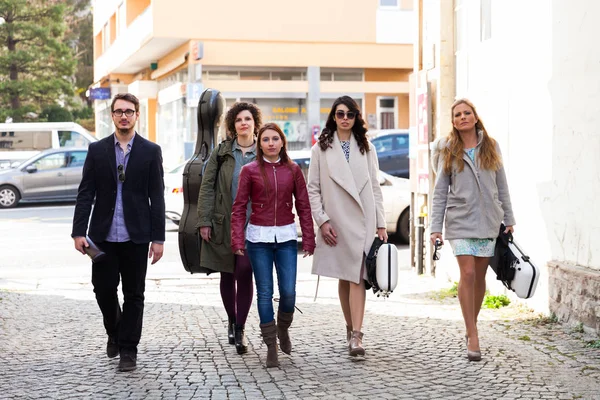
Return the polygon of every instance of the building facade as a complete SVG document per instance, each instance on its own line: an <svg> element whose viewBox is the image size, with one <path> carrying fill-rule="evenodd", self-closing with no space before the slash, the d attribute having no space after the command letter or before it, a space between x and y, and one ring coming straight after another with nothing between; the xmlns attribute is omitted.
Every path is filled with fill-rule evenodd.
<svg viewBox="0 0 600 400"><path fill-rule="evenodd" d="M278 123L286 134L291 149L308 148L312 142L314 134L321 131L334 98L346 93L358 101L370 129L409 128L409 78L413 65L413 43L416 30L412 0L334 0L328 1L308 0L300 4L270 0L252 3L236 0L225 2L201 2L189 0L104 0L94 5L95 88L108 87L112 95L126 90L135 94L141 99L140 133L162 145L166 166L175 166L192 154L197 134L196 112L198 99L204 88L215 88L222 92L228 104L241 100L255 102L263 110L263 120ZM103 137L112 132L108 108L110 99L96 100L97 135Z"/></svg>
<svg viewBox="0 0 600 400"><path fill-rule="evenodd" d="M600 26L595 22L600 15L600 4L590 0L577 2L559 1L548 2L540 1L445 0L439 1L417 0L415 4L423 20L424 31L420 34L417 75L432 86L432 137L444 135L451 129L449 107L455 98L467 97L473 101L490 134L500 142L516 218L515 238L541 269L541 276L535 296L526 303L537 310L554 312L561 320L575 324L582 323L586 328L600 332L600 243L595 239L600 231L596 195L600 195L598 155L600 151L600 53L591 40L600 34ZM458 270L450 254L444 262L436 265L436 275L456 280ZM488 282L497 289L493 282L494 276Z"/></svg>

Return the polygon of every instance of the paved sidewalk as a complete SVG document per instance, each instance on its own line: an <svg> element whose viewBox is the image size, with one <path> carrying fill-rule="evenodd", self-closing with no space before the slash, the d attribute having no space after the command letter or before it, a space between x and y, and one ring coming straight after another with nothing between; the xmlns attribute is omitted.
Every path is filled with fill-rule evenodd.
<svg viewBox="0 0 600 400"><path fill-rule="evenodd" d="M482 310L480 326L483 361L471 364L465 358L464 331L457 299L433 300L425 293L440 288L434 279L416 276L410 271L401 271L401 287L387 300L368 294L364 332L367 354L364 359L354 359L345 352L345 328L337 297L337 282L330 279L321 279L318 300L313 302L316 277L306 273L299 273L298 304L303 313L297 313L291 331L294 349L291 357L280 353L280 368L264 369L266 349L260 337L255 303L246 326L250 347L246 355L238 356L226 336L226 316L220 301L217 278L175 274L149 275L142 341L139 348L138 369L130 373L116 372L118 359L110 360L105 355L105 336L90 284L85 281L63 279L30 285L25 281L0 281L0 336L0 398L117 399L415 399L600 399L600 350L586 347L583 341L560 324L536 324L518 320L524 316L514 308L507 310Z"/></svg>

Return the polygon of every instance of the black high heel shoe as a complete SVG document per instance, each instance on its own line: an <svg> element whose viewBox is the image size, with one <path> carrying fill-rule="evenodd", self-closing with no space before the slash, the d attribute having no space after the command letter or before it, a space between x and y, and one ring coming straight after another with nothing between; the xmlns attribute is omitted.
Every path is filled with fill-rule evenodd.
<svg viewBox="0 0 600 400"><path fill-rule="evenodd" d="M247 353L248 345L247 346L247 341L245 335L245 325L237 325L236 323L235 328L235 345L237 353L241 355Z"/></svg>
<svg viewBox="0 0 600 400"><path fill-rule="evenodd" d="M228 341L231 345L235 344L234 329L235 331L235 319L228 319Z"/></svg>

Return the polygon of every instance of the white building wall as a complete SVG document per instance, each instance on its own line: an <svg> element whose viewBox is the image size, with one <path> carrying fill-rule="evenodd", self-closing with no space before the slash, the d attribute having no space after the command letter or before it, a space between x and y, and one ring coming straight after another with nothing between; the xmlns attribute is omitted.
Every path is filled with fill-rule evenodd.
<svg viewBox="0 0 600 400"><path fill-rule="evenodd" d="M469 43L466 52L466 64L457 64L457 81L467 83L457 86L457 97L467 97L473 101L490 134L499 141L505 162L516 219L515 238L543 270L536 294L527 304L541 311L548 311L548 272L545 265L551 260L565 261L600 270L600 204L600 174L598 161L600 153L600 51L591 38L600 37L600 1L532 1L506 0L492 2L492 34L490 40L480 41L479 24L471 21L479 16L479 1L468 2L470 9Z"/></svg>

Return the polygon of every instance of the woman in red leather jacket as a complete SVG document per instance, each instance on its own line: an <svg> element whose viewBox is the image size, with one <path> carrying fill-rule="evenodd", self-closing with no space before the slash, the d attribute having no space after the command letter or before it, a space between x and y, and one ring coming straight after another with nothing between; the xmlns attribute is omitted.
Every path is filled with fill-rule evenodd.
<svg viewBox="0 0 600 400"><path fill-rule="evenodd" d="M278 366L277 341L278 336L281 350L290 355L292 347L288 331L293 319L297 268L297 230L292 209L294 201L301 225L304 257L312 255L315 247L315 238L306 184L300 167L289 159L286 149L286 136L275 123L267 123L259 130L256 160L244 166L241 170L237 194L232 209L231 232L232 249L236 255L243 255L247 251L255 278L261 332L268 349L266 365L270 367ZM273 299L273 264L277 272L280 298L276 324L274 318ZM245 231L247 204L251 201L251 213L249 222Z"/></svg>

